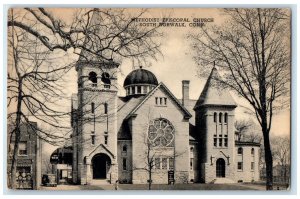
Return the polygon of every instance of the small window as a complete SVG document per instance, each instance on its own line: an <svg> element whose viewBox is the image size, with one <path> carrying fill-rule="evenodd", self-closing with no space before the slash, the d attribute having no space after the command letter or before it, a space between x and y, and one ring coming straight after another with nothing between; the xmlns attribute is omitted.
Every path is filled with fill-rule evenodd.
<svg viewBox="0 0 300 199"><path fill-rule="evenodd" d="M143 86L143 93L146 94L147 92L147 90L148 86Z"/></svg>
<svg viewBox="0 0 300 199"><path fill-rule="evenodd" d="M243 163L242 162L238 162L238 170L243 170Z"/></svg>
<svg viewBox="0 0 300 199"><path fill-rule="evenodd" d="M253 147L251 150L251 155L254 155L255 152Z"/></svg>
<svg viewBox="0 0 300 199"><path fill-rule="evenodd" d="M94 72L90 72L89 75L89 79L88 77L89 81L91 81L93 86L96 85L97 85L97 74Z"/></svg>
<svg viewBox="0 0 300 199"><path fill-rule="evenodd" d="M243 154L243 150L240 146L238 149L238 154L241 155Z"/></svg>
<svg viewBox="0 0 300 199"><path fill-rule="evenodd" d="M228 147L228 138L224 138L224 147Z"/></svg>
<svg viewBox="0 0 300 199"><path fill-rule="evenodd" d="M163 98L159 98L160 100L160 105L163 105Z"/></svg>
<svg viewBox="0 0 300 199"><path fill-rule="evenodd" d="M19 141L18 146L19 155L27 155L27 142L20 142Z"/></svg>
<svg viewBox="0 0 300 199"><path fill-rule="evenodd" d="M111 80L110 81L110 76L107 72L103 72L105 73L102 73L101 80L104 84L105 85L104 88L110 88ZM105 87L106 86L108 87Z"/></svg>
<svg viewBox="0 0 300 199"><path fill-rule="evenodd" d="M214 138L214 147L217 147L217 138Z"/></svg>
<svg viewBox="0 0 300 199"><path fill-rule="evenodd" d="M127 151L127 146L125 144L122 149L122 151L126 153Z"/></svg>
<svg viewBox="0 0 300 199"><path fill-rule="evenodd" d="M108 105L105 101L104 106L104 114L107 114L108 112Z"/></svg>
<svg viewBox="0 0 300 199"><path fill-rule="evenodd" d="M222 123L222 113L219 113L219 123Z"/></svg>
<svg viewBox="0 0 300 199"><path fill-rule="evenodd" d="M160 169L160 158L155 158L155 169Z"/></svg>
<svg viewBox="0 0 300 199"><path fill-rule="evenodd" d="M158 105L158 97L155 97L155 104Z"/></svg>
<svg viewBox="0 0 300 199"><path fill-rule="evenodd" d="M137 86L137 94L141 94L141 86Z"/></svg>
<svg viewBox="0 0 300 199"><path fill-rule="evenodd" d="M224 123L227 123L228 121L228 114L226 112L224 115Z"/></svg>
<svg viewBox="0 0 300 199"><path fill-rule="evenodd" d="M216 124L217 120L217 114L218 113L214 112L214 121Z"/></svg>
<svg viewBox="0 0 300 199"><path fill-rule="evenodd" d="M127 159L125 158L123 158L123 170L126 171L127 169Z"/></svg>
<svg viewBox="0 0 300 199"><path fill-rule="evenodd" d="M129 95L133 94L133 91L132 87L129 87Z"/></svg>
<svg viewBox="0 0 300 199"><path fill-rule="evenodd" d="M162 169L167 169L167 158L162 158Z"/></svg>
<svg viewBox="0 0 300 199"><path fill-rule="evenodd" d="M169 170L173 170L174 168L174 158L169 158Z"/></svg>
<svg viewBox="0 0 300 199"><path fill-rule="evenodd" d="M190 169L192 172L193 168L193 163L194 159L192 158L190 158Z"/></svg>
<svg viewBox="0 0 300 199"><path fill-rule="evenodd" d="M104 144L107 145L108 143L108 135L105 135L104 138Z"/></svg>
<svg viewBox="0 0 300 199"><path fill-rule="evenodd" d="M91 113L95 113L95 103L93 101L91 104Z"/></svg>
<svg viewBox="0 0 300 199"><path fill-rule="evenodd" d="M251 162L251 170L254 170L254 162Z"/></svg>
<svg viewBox="0 0 300 199"><path fill-rule="evenodd" d="M164 105L167 105L167 98L164 98Z"/></svg>
<svg viewBox="0 0 300 199"><path fill-rule="evenodd" d="M219 138L219 147L222 147L222 138Z"/></svg>
<svg viewBox="0 0 300 199"><path fill-rule="evenodd" d="M91 136L91 144L94 145L95 145L95 135L93 133Z"/></svg>

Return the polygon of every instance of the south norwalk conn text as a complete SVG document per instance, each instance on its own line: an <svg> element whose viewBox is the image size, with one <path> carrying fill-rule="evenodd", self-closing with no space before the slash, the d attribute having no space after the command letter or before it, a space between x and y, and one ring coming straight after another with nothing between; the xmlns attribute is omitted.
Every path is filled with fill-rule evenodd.
<svg viewBox="0 0 300 199"><path fill-rule="evenodd" d="M132 18L133 21L139 24L139 26L150 27L159 27L157 26L166 27L201 27L205 25L205 23L214 22L214 18L191 18L193 19L187 18L182 18L178 17L180 18Z"/></svg>

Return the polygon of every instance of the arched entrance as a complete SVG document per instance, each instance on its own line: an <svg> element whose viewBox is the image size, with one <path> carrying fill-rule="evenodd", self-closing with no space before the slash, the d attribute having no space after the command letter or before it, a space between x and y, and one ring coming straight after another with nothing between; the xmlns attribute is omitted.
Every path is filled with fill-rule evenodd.
<svg viewBox="0 0 300 199"><path fill-rule="evenodd" d="M96 154L92 159L93 178L94 179L105 179L107 178L107 174L110 168L111 164L111 160L109 156L105 154L101 153L100 154Z"/></svg>
<svg viewBox="0 0 300 199"><path fill-rule="evenodd" d="M224 178L225 176L225 168L226 170L225 165L225 160L221 158L219 158L218 160L217 158L216 165L216 177L220 178Z"/></svg>

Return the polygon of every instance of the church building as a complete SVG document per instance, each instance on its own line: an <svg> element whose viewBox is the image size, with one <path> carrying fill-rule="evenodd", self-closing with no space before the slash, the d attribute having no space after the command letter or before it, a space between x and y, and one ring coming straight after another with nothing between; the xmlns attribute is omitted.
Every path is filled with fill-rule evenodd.
<svg viewBox="0 0 300 199"><path fill-rule="evenodd" d="M71 105L72 111L71 123L73 130L72 140L73 144L73 161L72 172L73 182L79 184L91 184L99 182L114 183L118 180L122 183L145 184L150 178L154 184L168 184L168 172L173 171L175 183L228 183L257 181L259 177L259 143L241 142L236 139L234 124L236 103L229 92L216 84L215 78L220 76L214 66L198 99L189 99L189 80L182 80L182 99L177 98L163 82L159 82L153 73L141 67L128 74L124 82L123 86L126 91L126 96L118 96L117 76L118 64L111 62L95 62L79 60L76 67L78 78L78 93L72 95Z"/></svg>

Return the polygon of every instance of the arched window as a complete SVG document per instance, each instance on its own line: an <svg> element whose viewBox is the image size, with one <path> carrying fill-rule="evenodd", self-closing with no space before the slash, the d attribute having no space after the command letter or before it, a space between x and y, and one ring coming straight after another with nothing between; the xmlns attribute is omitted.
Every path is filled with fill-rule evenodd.
<svg viewBox="0 0 300 199"><path fill-rule="evenodd" d="M110 85L111 83L110 76L107 72L103 72L101 76L101 81L105 84L106 84Z"/></svg>
<svg viewBox="0 0 300 199"><path fill-rule="evenodd" d="M94 113L95 111L95 103L93 101L91 104L91 113Z"/></svg>
<svg viewBox="0 0 300 199"><path fill-rule="evenodd" d="M123 145L122 150L122 152L125 152L126 154L127 150L127 145Z"/></svg>
<svg viewBox="0 0 300 199"><path fill-rule="evenodd" d="M240 147L238 149L238 154L241 155L243 154L243 149L244 148Z"/></svg>
<svg viewBox="0 0 300 199"><path fill-rule="evenodd" d="M89 81L91 81L93 83L93 87L95 85L97 85L97 74L96 73L92 71L92 72L89 73L89 79L88 77Z"/></svg>
<svg viewBox="0 0 300 199"><path fill-rule="evenodd" d="M219 123L222 123L222 113L219 113Z"/></svg>
<svg viewBox="0 0 300 199"><path fill-rule="evenodd" d="M228 121L228 113L225 113L224 116L224 123L227 123Z"/></svg>
<svg viewBox="0 0 300 199"><path fill-rule="evenodd" d="M107 114L108 112L108 105L105 101L104 106L104 114Z"/></svg>
<svg viewBox="0 0 300 199"><path fill-rule="evenodd" d="M254 155L255 152L253 147L251 150L251 155Z"/></svg>
<svg viewBox="0 0 300 199"><path fill-rule="evenodd" d="M214 121L216 124L217 120L217 114L218 113L214 112Z"/></svg>

